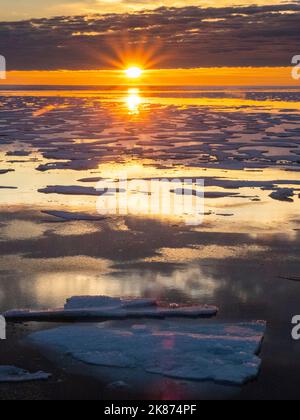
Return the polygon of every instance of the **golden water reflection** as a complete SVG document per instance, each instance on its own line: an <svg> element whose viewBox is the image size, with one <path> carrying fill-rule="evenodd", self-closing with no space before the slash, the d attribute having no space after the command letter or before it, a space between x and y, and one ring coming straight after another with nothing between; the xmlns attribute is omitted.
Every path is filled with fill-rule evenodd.
<svg viewBox="0 0 300 420"><path fill-rule="evenodd" d="M223 112L230 112L238 110L240 112L255 113L259 107L264 111L279 112L283 110L288 110L289 114L300 113L300 101L296 100L289 100L277 98L275 99L246 98L245 95L250 89L243 89L233 92L233 97L218 97L218 92L213 91L216 95L215 97L205 96L211 91L196 90L198 91L168 91L167 93L159 90L150 90L135 88L129 88L125 93L125 102L122 90L116 90L112 91L104 90L62 90L31 90L5 91L5 97L24 97L37 98L41 97L70 98L80 98L97 100L100 103L125 103L130 112L138 113L141 104L145 103L153 105L185 107L191 106L204 107L212 107L216 109L222 109ZM39 116L44 115L45 107L34 116ZM268 92L268 90L264 90L260 92Z"/></svg>
<svg viewBox="0 0 300 420"><path fill-rule="evenodd" d="M139 89L129 89L128 92L126 99L127 106L130 114L139 114L140 110L140 106L142 102L142 98L141 98Z"/></svg>

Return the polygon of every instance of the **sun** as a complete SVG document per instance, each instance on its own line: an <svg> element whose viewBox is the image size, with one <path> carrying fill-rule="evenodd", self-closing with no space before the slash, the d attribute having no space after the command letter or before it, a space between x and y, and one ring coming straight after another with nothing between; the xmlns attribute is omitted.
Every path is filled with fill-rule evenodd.
<svg viewBox="0 0 300 420"><path fill-rule="evenodd" d="M131 67L125 70L125 75L126 73L127 77L134 79L138 78L142 75L143 71L141 68L137 67Z"/></svg>

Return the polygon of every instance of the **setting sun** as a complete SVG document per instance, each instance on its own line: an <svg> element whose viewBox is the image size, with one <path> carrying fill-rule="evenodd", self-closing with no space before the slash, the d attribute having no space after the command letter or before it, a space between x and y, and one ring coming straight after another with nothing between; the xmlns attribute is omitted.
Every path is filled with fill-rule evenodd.
<svg viewBox="0 0 300 420"><path fill-rule="evenodd" d="M138 78L142 75L143 71L141 68L137 67L131 67L126 70L125 69L126 76L133 79Z"/></svg>

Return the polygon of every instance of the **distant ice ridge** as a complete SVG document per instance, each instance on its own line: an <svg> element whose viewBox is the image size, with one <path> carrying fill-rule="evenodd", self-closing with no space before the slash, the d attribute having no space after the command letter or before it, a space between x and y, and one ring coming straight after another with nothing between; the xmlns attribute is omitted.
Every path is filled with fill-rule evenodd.
<svg viewBox="0 0 300 420"><path fill-rule="evenodd" d="M51 375L47 373L44 372L30 373L29 372L14 366L0 366L0 383L9 382L26 382L40 380L48 380Z"/></svg>
<svg viewBox="0 0 300 420"><path fill-rule="evenodd" d="M218 311L218 307L205 305L193 306L180 306L175 304L167 306L160 305L156 300L150 299L124 299L101 296L80 296L68 299L64 307L59 309L37 311L27 310L15 310L9 311L3 314L7 321L74 321L97 320L136 318L159 318L182 317L188 318L209 317L216 315Z"/></svg>
<svg viewBox="0 0 300 420"><path fill-rule="evenodd" d="M140 323L125 323L121 321L107 322L95 325L77 325L62 327L34 333L29 336L29 341L35 344L72 358L87 364L99 366L134 369L141 369L149 373L182 380L209 381L225 384L241 385L257 377L261 364L261 360L257 355L260 350L266 327L264 322L239 323L235 324L200 324L196 321L187 323L182 320L162 321L152 321ZM79 301L72 300L66 306L76 307Z"/></svg>

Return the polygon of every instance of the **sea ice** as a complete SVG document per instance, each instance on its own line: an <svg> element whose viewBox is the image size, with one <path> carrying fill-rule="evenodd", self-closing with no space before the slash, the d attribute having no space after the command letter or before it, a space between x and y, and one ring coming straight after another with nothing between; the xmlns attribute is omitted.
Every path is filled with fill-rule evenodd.
<svg viewBox="0 0 300 420"><path fill-rule="evenodd" d="M2 169L4 170L0 170L0 175L2 175L6 174L10 172L14 172L14 169Z"/></svg>
<svg viewBox="0 0 300 420"><path fill-rule="evenodd" d="M219 191L212 192L210 191L206 192L189 189L185 189L180 188L173 190L169 192L174 193L177 195L186 195L199 197L214 198L219 198L234 197L239 195L239 193L233 192L217 192Z"/></svg>
<svg viewBox="0 0 300 420"><path fill-rule="evenodd" d="M260 350L266 327L264 322L239 323L235 324L202 324L175 320L171 321L149 321L140 324L128 323L121 321L107 322L96 325L72 325L34 333L29 336L29 341L37 345L65 355L84 363L91 365L132 369L140 369L147 373L156 374L177 379L199 381L212 381L225 384L241 385L257 377L261 364L261 360L257 355Z"/></svg>
<svg viewBox="0 0 300 420"><path fill-rule="evenodd" d="M100 196L106 194L114 193L119 192L125 192L125 190L121 189L108 188L101 190L96 189L92 187L74 186L47 186L46 188L40 189L37 191L40 193L50 194L73 195L96 196Z"/></svg>
<svg viewBox="0 0 300 420"><path fill-rule="evenodd" d="M40 380L48 380L51 375L47 373L44 372L30 373L29 372L14 366L0 366L0 383L7 382L26 382Z"/></svg>
<svg viewBox="0 0 300 420"><path fill-rule="evenodd" d="M1 114L2 126L0 144L14 144L21 135L27 150L37 149L46 161L36 168L40 171L61 170L85 170L98 169L100 164L108 160L121 161L128 156L154 160L163 166L172 166L174 161L183 161L184 165L194 167L228 169L262 168L280 165L285 167L289 165L297 166L299 156L299 115L288 115L286 110L279 110L277 117L270 117L269 108L265 108L265 112L244 112L245 106L237 106L230 112L212 107L188 107L183 111L180 106L164 106L158 105L152 108L151 118L137 131L128 126L128 120L117 113L112 117L111 109L117 110L117 103L102 104L95 109L86 99L65 98L55 111L46 98L31 98L32 104L28 104L25 97L3 99ZM20 146L16 144L10 153L21 156L27 151L19 150ZM269 152L278 148L278 156L270 156ZM42 125L36 125L37 115ZM72 118L75 111L78 119ZM281 154L281 147L286 151ZM63 110L66 105L68 112Z"/></svg>
<svg viewBox="0 0 300 420"><path fill-rule="evenodd" d="M126 382L120 381L116 381L118 382L113 382L107 385L106 388L107 390L114 391L119 391L126 390L130 389L130 387Z"/></svg>
<svg viewBox="0 0 300 420"><path fill-rule="evenodd" d="M98 196L102 194L96 190L96 189L92 187L72 186L47 186L46 188L40 189L39 188L38 192L48 194L52 194L73 195L86 195Z"/></svg>
<svg viewBox="0 0 300 420"><path fill-rule="evenodd" d="M164 306L152 299L126 299L114 298L103 296L82 296L77 297L73 297L67 300L64 308L49 310L36 311L26 310L15 310L9 311L3 314L7 321L80 321L111 319L144 318L168 318L179 317L188 318L211 317L217 314L218 308L214 306L203 305L195 306Z"/></svg>
<svg viewBox="0 0 300 420"><path fill-rule="evenodd" d="M42 213L67 221L100 221L105 220L105 218L100 216L96 216L85 213L80 213L61 211L55 211L49 210L47 211L43 211Z"/></svg>
<svg viewBox="0 0 300 420"><path fill-rule="evenodd" d="M97 169L99 165L99 161L97 160L92 159L88 160L78 160L63 162L51 162L46 164L42 164L37 167L36 169L41 172L45 172L51 170L61 170L65 169L74 170L80 171L85 170Z"/></svg>
<svg viewBox="0 0 300 420"><path fill-rule="evenodd" d="M10 156L23 157L30 156L31 154L31 152L30 151L22 150L17 150L15 151L11 151L6 153L6 156Z"/></svg>
<svg viewBox="0 0 300 420"><path fill-rule="evenodd" d="M274 199L274 200L283 201L293 202L294 190L290 188L279 188L279 189L275 191L270 194L270 197Z"/></svg>
<svg viewBox="0 0 300 420"><path fill-rule="evenodd" d="M83 178L78 180L78 182L87 183L97 183L104 179L100 177L92 177L90 178Z"/></svg>

